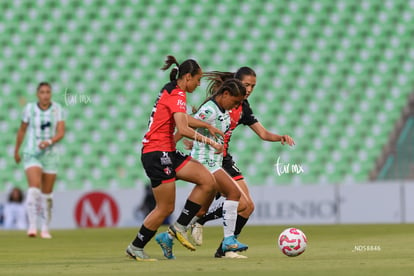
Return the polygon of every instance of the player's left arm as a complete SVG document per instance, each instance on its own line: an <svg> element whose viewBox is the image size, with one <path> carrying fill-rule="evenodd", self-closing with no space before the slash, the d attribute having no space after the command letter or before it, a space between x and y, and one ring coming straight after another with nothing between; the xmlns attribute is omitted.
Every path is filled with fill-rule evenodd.
<svg viewBox="0 0 414 276"><path fill-rule="evenodd" d="M281 142L282 145L287 144L291 146L295 145L295 143L293 139L288 135L281 135L275 134L269 131L259 122L255 122L255 123L249 126L262 140L266 141L277 142Z"/></svg>

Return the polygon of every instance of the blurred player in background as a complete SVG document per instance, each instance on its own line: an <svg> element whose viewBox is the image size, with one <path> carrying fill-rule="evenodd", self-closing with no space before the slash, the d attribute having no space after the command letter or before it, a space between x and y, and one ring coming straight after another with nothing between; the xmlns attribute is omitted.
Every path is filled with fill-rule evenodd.
<svg viewBox="0 0 414 276"><path fill-rule="evenodd" d="M222 167L237 183L244 193L240 200L240 205L247 207L238 214L236 224L235 235L238 236L247 222L254 209L254 203L250 195L247 184L242 174L229 152L229 144L233 130L240 124L248 126L264 141L279 142L283 145L286 143L291 146L295 144L293 139L287 135L281 135L275 134L267 130L257 119L254 115L249 103L247 99L253 91L256 84L256 74L253 69L246 67L241 67L235 73L229 72L220 72L218 71L208 72L204 74L210 82L209 86L207 91L208 95L213 95L224 81L228 79L235 78L240 80L246 88L246 96L241 105L230 110L231 123L229 131L225 133L224 146L224 155ZM223 217L223 207L219 206L199 219L196 223L192 224L191 233L194 240L197 245L202 245L202 226L208 221ZM214 256L220 258L226 255L223 251L221 243ZM186 142L187 147L191 148L193 144Z"/></svg>
<svg viewBox="0 0 414 276"><path fill-rule="evenodd" d="M189 196L182 212L175 223L169 227L169 234L191 250L195 250L194 246L187 239L186 228L195 215L214 192L215 180L212 174L199 162L184 154L176 151L176 144L174 138L175 127L180 135L211 145L220 154L223 150L223 145L195 132L188 124L189 120L194 120L186 112L186 92L191 93L199 86L202 75L202 69L195 60L189 59L179 64L174 56L167 56L165 64L161 69L166 70L174 64L177 66L170 71L170 81L161 90L155 102L150 118L147 132L144 137L141 160L146 173L150 179L156 203L156 207L145 219L135 239L128 245L126 252L130 257L138 261L154 261L144 251L144 247L152 238L163 221L173 212L175 205L175 180L180 179L197 184ZM208 128L212 134L219 133L211 126L204 122L199 121L199 126Z"/></svg>
<svg viewBox="0 0 414 276"><path fill-rule="evenodd" d="M16 229L21 230L26 229L27 225L27 219L26 212L24 204L24 197L23 192L20 188L15 187L11 191L9 195L8 202L4 206L4 229Z"/></svg>
<svg viewBox="0 0 414 276"><path fill-rule="evenodd" d="M37 94L38 102L29 103L25 106L21 124L17 136L14 157L17 164L21 161L19 150L28 129L28 136L23 151L23 163L29 187L26 198L27 212L29 224L27 233L29 237L37 237L38 217L41 221L41 237L47 239L51 238L49 231L49 226L51 218L53 201L52 196L53 188L57 174L59 157L59 153L56 144L64 137L65 131L65 127L63 111L62 107L57 103L52 101L52 96L51 85L46 82L41 82L37 88Z"/></svg>
<svg viewBox="0 0 414 276"><path fill-rule="evenodd" d="M223 252L227 255L236 252L247 250L248 246L237 241L234 233L237 216L237 212L241 193L233 179L222 168L223 155L214 153L216 150L212 147L203 143L195 141L192 149L191 156L207 167L214 176L216 180L216 185L215 190L223 194L226 198L223 204L223 217L224 239L222 245ZM204 102L194 116L195 119L203 121L217 128L225 134L230 128L231 124L229 110L240 105L246 94L246 90L243 84L237 79L229 79L224 82L217 91ZM162 248L164 255L167 259L173 259L175 258L172 252L172 237L166 232L156 235L156 240ZM197 128L197 132L212 139L216 139L212 134L211 136L205 128ZM179 134L175 138L177 142L182 137ZM219 143L223 144L224 140L222 137ZM209 206L213 198L213 196L208 203ZM198 221L197 217L191 221Z"/></svg>

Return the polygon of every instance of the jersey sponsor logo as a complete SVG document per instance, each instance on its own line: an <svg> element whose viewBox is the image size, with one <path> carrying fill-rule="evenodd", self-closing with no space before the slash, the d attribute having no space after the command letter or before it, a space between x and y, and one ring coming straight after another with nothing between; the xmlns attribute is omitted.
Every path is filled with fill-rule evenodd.
<svg viewBox="0 0 414 276"><path fill-rule="evenodd" d="M179 96L183 96L184 97L185 96L185 92L179 91L178 94Z"/></svg>
<svg viewBox="0 0 414 276"><path fill-rule="evenodd" d="M51 127L51 122L50 121L46 122L42 121L40 126L41 130L43 130L47 127Z"/></svg>
<svg viewBox="0 0 414 276"><path fill-rule="evenodd" d="M215 167L216 165L216 161L215 160L211 160L211 159L207 161L207 165L210 167Z"/></svg>
<svg viewBox="0 0 414 276"><path fill-rule="evenodd" d="M101 192L90 192L81 197L77 203L75 209L75 218L76 222L79 227L109 227L116 226L119 220L119 207L115 200L109 195L105 193Z"/></svg>
<svg viewBox="0 0 414 276"><path fill-rule="evenodd" d="M186 102L180 99L177 101L177 105L181 107L179 108L186 109Z"/></svg>

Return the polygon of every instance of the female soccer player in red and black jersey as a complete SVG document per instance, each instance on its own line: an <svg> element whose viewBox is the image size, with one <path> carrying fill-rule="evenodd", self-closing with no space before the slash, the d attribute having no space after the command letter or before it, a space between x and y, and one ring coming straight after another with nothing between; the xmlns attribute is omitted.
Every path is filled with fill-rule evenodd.
<svg viewBox="0 0 414 276"><path fill-rule="evenodd" d="M241 105L235 108L230 111L231 121L230 130L225 134L224 147L224 156L222 166L229 175L236 181L243 192L240 202L240 206L246 207L238 215L236 223L235 236L239 235L242 229L247 222L254 209L254 203L250 195L248 187L241 172L237 167L232 157L229 152L229 144L233 130L240 124L248 126L264 141L281 142L282 145L287 144L291 146L295 144L293 139L287 135L281 135L275 134L267 130L257 119L254 115L249 103L247 99L253 91L256 84L256 74L253 69L246 67L241 67L236 73L212 71L204 74L210 81L208 89L208 94L212 95L225 80L233 78L240 79L246 88L246 98ZM192 235L196 243L200 245L202 242L202 226L205 222L222 217L222 207L220 207L209 213L208 213L192 225ZM225 255L222 250L221 244L215 253L215 257L221 258ZM233 257L238 257L233 254Z"/></svg>
<svg viewBox="0 0 414 276"><path fill-rule="evenodd" d="M177 66L170 72L170 81L161 90L156 100L150 117L148 130L144 137L141 159L145 171L151 182L156 204L155 208L145 219L136 237L126 249L126 253L131 257L139 261L154 261L142 250L154 235L161 224L173 211L175 206L175 180L179 179L197 184L186 201L183 211L176 222L168 228L170 235L177 238L183 245L191 250L195 250L194 246L188 241L185 230L191 220L212 195L215 183L214 177L202 164L188 156L177 151L174 139L174 130L185 137L211 145L220 154L223 150L223 146L215 141L197 133L188 124L189 116L186 112L186 92L192 93L199 86L202 75L202 69L195 60L189 59L179 64L173 56L168 56L165 65L160 69L167 70L173 63ZM208 127L211 132L222 133L214 130L205 122L192 122L201 127Z"/></svg>

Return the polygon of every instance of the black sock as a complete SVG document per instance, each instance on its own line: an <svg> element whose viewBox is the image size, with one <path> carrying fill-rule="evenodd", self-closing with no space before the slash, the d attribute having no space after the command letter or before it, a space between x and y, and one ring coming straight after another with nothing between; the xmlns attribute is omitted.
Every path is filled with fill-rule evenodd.
<svg viewBox="0 0 414 276"><path fill-rule="evenodd" d="M235 230L234 233L235 235L239 235L241 232L241 231L247 222L248 220L248 218L245 218L239 215L237 217Z"/></svg>
<svg viewBox="0 0 414 276"><path fill-rule="evenodd" d="M221 206L212 212L208 213L199 219L197 222L198 223L202 225L203 225L207 222L213 220L223 217L223 207Z"/></svg>
<svg viewBox="0 0 414 276"><path fill-rule="evenodd" d="M154 231L150 230L143 225L142 225L135 239L132 243L135 247L142 248L144 248L146 244L150 241L153 236L155 235L156 231Z"/></svg>
<svg viewBox="0 0 414 276"><path fill-rule="evenodd" d="M201 208L201 205L198 204L191 201L187 199L186 203L178 219L177 218L177 223L183 225L183 226L187 226L191 221L193 218Z"/></svg>

